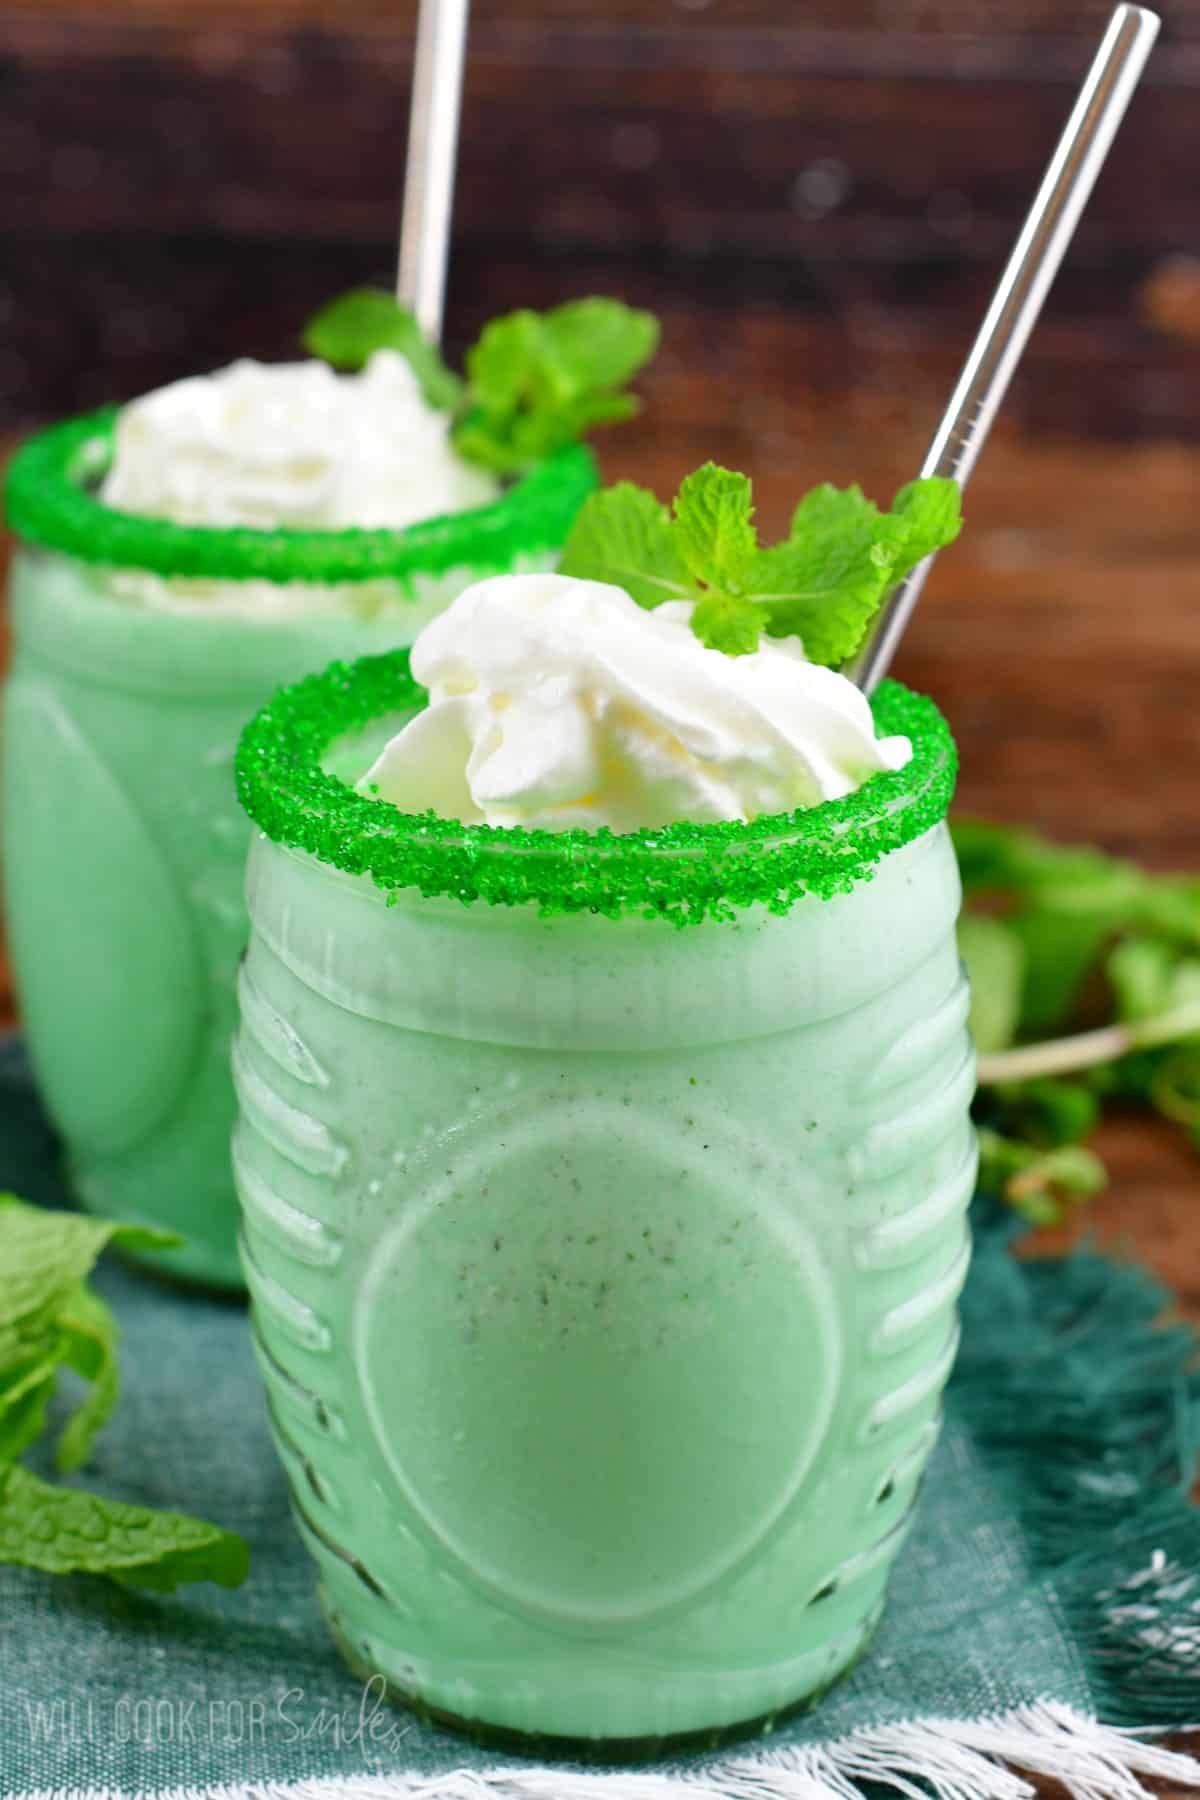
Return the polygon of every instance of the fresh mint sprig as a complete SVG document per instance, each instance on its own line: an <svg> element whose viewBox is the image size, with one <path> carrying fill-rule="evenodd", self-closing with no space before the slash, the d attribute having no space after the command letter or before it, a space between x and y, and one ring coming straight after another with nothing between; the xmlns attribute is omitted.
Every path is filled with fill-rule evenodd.
<svg viewBox="0 0 1200 1800"><path fill-rule="evenodd" d="M594 426L622 422L638 411L637 398L622 390L658 346L659 328L655 317L606 298L585 298L542 313L522 310L491 322L466 357L467 386L465 412L454 428L454 445L462 457L501 474L524 468L577 440Z"/></svg>
<svg viewBox="0 0 1200 1800"><path fill-rule="evenodd" d="M570 302L542 313L524 309L491 321L466 356L466 381L449 370L436 347L426 341L413 315L384 290L364 288L343 295L321 310L305 327L302 340L313 354L342 369L359 370L377 349L395 349L410 361L428 405L455 414L451 435L462 458L502 475L518 473L583 436L593 426L623 421L637 412L638 402L624 387L656 349L660 330L654 316L598 296Z"/></svg>
<svg viewBox="0 0 1200 1800"><path fill-rule="evenodd" d="M0 1561L54 1573L80 1572L106 1575L125 1584L167 1591L184 1582L210 1580L232 1587L244 1579L249 1555L243 1538L206 1522L45 1482L19 1460L45 1433L49 1405L65 1368L88 1382L88 1392L60 1430L55 1458L59 1473L68 1474L86 1461L119 1396L118 1328L110 1310L86 1283L98 1255L112 1241L142 1249L164 1248L177 1241L166 1234L74 1214L32 1207L10 1195L0 1195Z"/></svg>
<svg viewBox="0 0 1200 1800"><path fill-rule="evenodd" d="M1141 1106L1183 1127L1200 1149L1200 879L1155 874L1091 848L1060 847L1026 831L976 820L962 820L953 827L967 906L959 928L959 945L972 985L971 1026L980 1055L981 1089L976 1105L983 1153L981 1180L1039 1222L1061 1215L1102 1185L1103 1165L1083 1144L1109 1103Z"/></svg>
<svg viewBox="0 0 1200 1800"><path fill-rule="evenodd" d="M961 529L960 491L954 482L934 477L916 481L901 490L888 513L880 511L856 486L841 491L827 484L810 491L796 508L788 538L771 548L760 547L754 525L753 487L746 476L708 463L685 479L669 511L648 491L622 482L588 498L569 537L559 565L561 573L620 585L644 608L674 600L692 602L691 627L705 645L735 656L755 651L763 634L800 637L809 660L836 668L853 655L889 588L931 551L954 540Z"/></svg>

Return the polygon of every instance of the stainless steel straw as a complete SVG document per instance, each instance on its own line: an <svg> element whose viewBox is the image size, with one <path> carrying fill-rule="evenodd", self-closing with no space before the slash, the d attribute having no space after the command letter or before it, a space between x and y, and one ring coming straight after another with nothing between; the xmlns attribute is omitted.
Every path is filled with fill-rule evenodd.
<svg viewBox="0 0 1200 1800"><path fill-rule="evenodd" d="M426 337L435 344L441 337L457 155L462 82L470 0L420 0L397 277L397 297L413 311Z"/></svg>
<svg viewBox="0 0 1200 1800"><path fill-rule="evenodd" d="M1126 4L1115 9L920 472L924 476L949 476L965 486L1122 119L1159 30L1160 18L1148 9ZM914 568L886 599L857 655L843 672L869 694L886 672L918 600L933 560L932 555Z"/></svg>

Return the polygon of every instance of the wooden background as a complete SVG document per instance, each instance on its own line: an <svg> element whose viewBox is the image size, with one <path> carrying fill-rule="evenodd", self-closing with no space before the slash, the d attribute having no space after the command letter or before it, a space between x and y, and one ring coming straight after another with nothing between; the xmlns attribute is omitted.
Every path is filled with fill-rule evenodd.
<svg viewBox="0 0 1200 1800"><path fill-rule="evenodd" d="M857 480L882 497L915 469L1107 15L1107 0L475 0L448 328L453 351L494 311L590 291L614 292L662 314L665 346L645 381L644 419L603 442L605 466L668 490L707 455L754 475L764 527L780 528L797 493L816 479ZM1162 41L968 497L968 534L939 564L898 668L944 703L963 747L963 805L1172 866L1200 869L1200 0L1165 0ZM0 0L0 435L244 354L291 355L303 318L328 295L361 280L390 280L406 118L413 7L399 0ZM1176 1138L1127 1120L1104 1133L1116 1178L1096 1214L1110 1240L1132 1240L1200 1319L1200 1169Z"/></svg>
<svg viewBox="0 0 1200 1800"><path fill-rule="evenodd" d="M490 311L588 288L616 289L663 311L667 344L653 381L656 419L705 443L718 423L747 461L832 432L856 442L886 426L919 447L1031 194L1108 9L1103 0L604 0L477 0L466 101L449 337L460 344ZM35 0L0 6L0 224L6 240L0 283L0 416L18 422L135 390L233 354L286 352L304 315L333 289L390 274L407 105L413 6L402 0ZM1026 366L1009 420L1032 431L1137 439L1197 434L1200 368L1177 327L1200 303L1177 259L1200 254L1200 0L1167 0L1163 40Z"/></svg>

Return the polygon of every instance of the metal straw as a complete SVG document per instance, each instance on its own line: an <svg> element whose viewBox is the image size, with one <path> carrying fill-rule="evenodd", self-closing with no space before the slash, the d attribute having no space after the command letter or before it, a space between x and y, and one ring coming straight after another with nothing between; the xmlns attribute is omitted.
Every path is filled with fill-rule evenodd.
<svg viewBox="0 0 1200 1800"><path fill-rule="evenodd" d="M412 310L426 337L435 344L441 339L457 153L461 91L470 0L420 0L397 278L397 298Z"/></svg>
<svg viewBox="0 0 1200 1800"><path fill-rule="evenodd" d="M1115 10L921 469L921 475L949 477L966 484L1136 86L1160 26L1159 16L1139 6L1121 5ZM885 674L917 602L933 561L932 555L914 568L886 599L861 648L844 672L868 694Z"/></svg>

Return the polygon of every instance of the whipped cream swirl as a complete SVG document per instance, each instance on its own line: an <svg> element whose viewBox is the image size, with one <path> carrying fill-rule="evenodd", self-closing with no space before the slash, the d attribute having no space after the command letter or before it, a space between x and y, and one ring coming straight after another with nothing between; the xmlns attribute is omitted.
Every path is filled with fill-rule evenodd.
<svg viewBox="0 0 1200 1800"><path fill-rule="evenodd" d="M620 832L678 821L750 820L847 795L878 770L903 767L912 750L906 737L877 739L868 702L847 678L805 660L800 640L764 638L757 652L735 658L705 647L691 632L689 603L670 603L648 612L617 586L549 574L493 577L473 585L422 631L411 652L412 673L429 691L429 704L390 741L360 783L360 789L409 812L431 811L466 822L551 829L609 827Z"/></svg>
<svg viewBox="0 0 1200 1800"><path fill-rule="evenodd" d="M114 508L193 525L330 528L401 528L424 518L477 506L495 498L499 487L492 476L461 461L449 438L449 416L426 405L410 365L397 351L379 350L359 374L341 375L320 361L273 365L243 359L218 372L177 381L128 404L117 418L114 460L101 488L101 499Z"/></svg>

